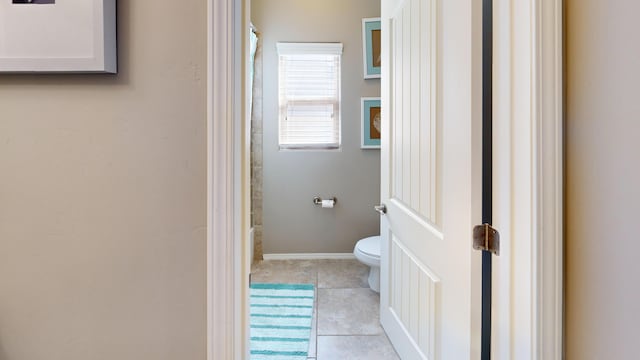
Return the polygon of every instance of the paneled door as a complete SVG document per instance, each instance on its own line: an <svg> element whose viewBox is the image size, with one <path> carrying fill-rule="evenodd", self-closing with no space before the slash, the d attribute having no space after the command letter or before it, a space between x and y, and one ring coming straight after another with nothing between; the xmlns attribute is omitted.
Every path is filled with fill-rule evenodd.
<svg viewBox="0 0 640 360"><path fill-rule="evenodd" d="M480 222L481 176L481 2L472 0L382 0L382 115L383 119L381 156L382 161L381 199L387 211L381 219L381 323L402 359L480 359L481 255L472 250L472 226Z"/></svg>

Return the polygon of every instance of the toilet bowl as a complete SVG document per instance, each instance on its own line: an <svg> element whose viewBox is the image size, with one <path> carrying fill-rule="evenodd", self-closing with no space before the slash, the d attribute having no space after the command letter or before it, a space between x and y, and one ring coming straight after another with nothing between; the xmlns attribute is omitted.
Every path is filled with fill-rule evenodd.
<svg viewBox="0 0 640 360"><path fill-rule="evenodd" d="M370 267L368 279L369 286L373 291L380 292L380 236L372 236L359 240L356 244L354 250L354 254L357 259L364 264Z"/></svg>

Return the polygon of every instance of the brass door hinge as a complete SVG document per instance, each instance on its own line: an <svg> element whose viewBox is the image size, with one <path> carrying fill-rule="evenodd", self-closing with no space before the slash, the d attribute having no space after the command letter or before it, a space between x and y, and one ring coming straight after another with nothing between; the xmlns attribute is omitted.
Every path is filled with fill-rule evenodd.
<svg viewBox="0 0 640 360"><path fill-rule="evenodd" d="M500 236L498 231L489 224L484 224L475 226L473 230L473 249L478 250L489 251L496 255L499 255L500 247Z"/></svg>

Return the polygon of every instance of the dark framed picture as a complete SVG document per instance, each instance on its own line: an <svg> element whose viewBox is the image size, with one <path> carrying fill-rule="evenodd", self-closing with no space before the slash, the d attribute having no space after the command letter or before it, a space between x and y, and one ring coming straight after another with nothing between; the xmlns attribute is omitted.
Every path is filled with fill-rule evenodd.
<svg viewBox="0 0 640 360"><path fill-rule="evenodd" d="M365 79L374 78L380 78L381 52L381 23L380 18L364 18L362 21L363 43L363 55L364 77Z"/></svg>
<svg viewBox="0 0 640 360"><path fill-rule="evenodd" d="M117 73L116 18L116 0L7 0L0 2L0 73L32 73L36 72L51 73Z"/></svg>
<svg viewBox="0 0 640 360"><path fill-rule="evenodd" d="M15 4L55 4L55 0L12 0L12 3Z"/></svg>
<svg viewBox="0 0 640 360"><path fill-rule="evenodd" d="M361 149L379 149L381 142L381 103L379 97L363 97L361 100L361 122L362 126L361 133Z"/></svg>

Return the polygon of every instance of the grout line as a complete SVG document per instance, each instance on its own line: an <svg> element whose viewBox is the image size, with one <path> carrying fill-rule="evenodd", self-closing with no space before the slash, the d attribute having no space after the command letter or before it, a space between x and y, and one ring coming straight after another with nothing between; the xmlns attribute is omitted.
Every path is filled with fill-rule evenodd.
<svg viewBox="0 0 640 360"><path fill-rule="evenodd" d="M319 282L319 278L318 273L319 273L317 265L315 266L316 288L315 309L316 310L315 325L315 340L314 338L315 346L315 355L317 358L318 352L318 320L320 315L319 310L319 290L318 286Z"/></svg>
<svg viewBox="0 0 640 360"><path fill-rule="evenodd" d="M320 273L321 267L318 265L325 262L325 260L311 260L311 268L305 266L305 277L315 278L316 291L315 306L316 315L314 321L315 330L316 332L314 337L310 340L310 344L315 344L315 353L308 353L308 360L317 360L318 354L319 337L381 337L386 336L383 329L381 333L375 334L319 334L318 328L320 315L322 315L319 310L319 296L320 290L360 290L369 289L368 286L358 287L318 287L320 278ZM266 271L269 272L270 266L265 264L264 267L258 271L253 265L252 270L253 275L258 275ZM279 269L278 271L272 271L271 277L278 278ZM295 264L298 261L294 260L290 262ZM325 296L331 295L326 293L325 292ZM274 263L278 263L280 261L274 261ZM269 261L266 261L268 265Z"/></svg>

